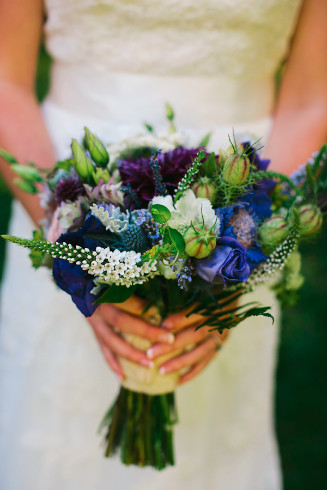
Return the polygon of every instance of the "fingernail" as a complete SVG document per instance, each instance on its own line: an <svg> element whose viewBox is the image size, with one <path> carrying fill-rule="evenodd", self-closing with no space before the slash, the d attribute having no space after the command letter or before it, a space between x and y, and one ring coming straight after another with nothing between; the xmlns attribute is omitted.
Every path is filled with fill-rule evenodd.
<svg viewBox="0 0 327 490"><path fill-rule="evenodd" d="M154 362L148 359L141 359L140 362L141 365L145 367L152 368L154 366Z"/></svg>
<svg viewBox="0 0 327 490"><path fill-rule="evenodd" d="M151 359L153 358L155 354L155 350L153 348L149 348L146 352L147 357Z"/></svg>
<svg viewBox="0 0 327 490"><path fill-rule="evenodd" d="M158 340L162 342L168 343L169 344L173 344L175 340L175 336L171 333L163 333L159 336Z"/></svg>

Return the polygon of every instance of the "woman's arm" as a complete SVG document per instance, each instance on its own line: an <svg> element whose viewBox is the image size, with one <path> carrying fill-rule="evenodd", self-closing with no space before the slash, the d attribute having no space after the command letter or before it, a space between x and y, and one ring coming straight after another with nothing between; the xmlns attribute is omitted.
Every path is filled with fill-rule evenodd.
<svg viewBox="0 0 327 490"><path fill-rule="evenodd" d="M276 107L272 129L263 155L273 160L270 168L289 174L308 159L314 151L327 141L327 0L304 0L281 87Z"/></svg>
<svg viewBox="0 0 327 490"><path fill-rule="evenodd" d="M38 106L34 93L35 74L43 21L43 2L39 0L28 1L24 0L0 0L0 142L0 146L15 154L22 164L32 160L40 167L46 168L51 166L55 160L53 148ZM6 162L0 159L0 170L11 190L22 203L36 225L43 216L43 211L40 206L38 197L24 193L13 184L15 176Z"/></svg>
<svg viewBox="0 0 327 490"><path fill-rule="evenodd" d="M37 102L34 93L35 74L43 21L43 2L39 0L0 0L0 146L13 153L21 163L32 161L42 168L50 168L55 161L54 151ZM102 351L109 365L122 377L123 374L115 355L120 355L144 366L151 366L152 362L145 353L136 349L123 340L114 329L117 327L156 342L170 343L174 339L173 335L162 328L152 326L134 316L129 316L110 305L103 305L89 321L93 329ZM0 159L0 170L12 191L24 206L36 225L43 216L43 211L40 205L38 196L32 196L23 192L17 188L13 182L15 177L8 164Z"/></svg>

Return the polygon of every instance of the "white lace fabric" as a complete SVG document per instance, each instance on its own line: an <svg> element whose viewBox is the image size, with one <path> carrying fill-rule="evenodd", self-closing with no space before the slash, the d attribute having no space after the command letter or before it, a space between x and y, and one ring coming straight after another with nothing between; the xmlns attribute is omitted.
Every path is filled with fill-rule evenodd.
<svg viewBox="0 0 327 490"><path fill-rule="evenodd" d="M118 382L104 361L90 328L66 294L55 287L46 271L33 271L24 250L13 245L9 247L2 297L0 347L0 489L5 490L91 490L150 489L193 490L278 490L282 487L272 419L273 383L278 326L278 311L272 293L263 287L243 301L259 300L264 304L272 304L276 317L275 325L268 319L250 319L234 330L218 356L205 371L193 381L180 388L177 393L180 421L176 429L177 466L160 473L147 469L123 467L118 460L104 460L96 429L102 415L117 393ZM46 0L48 15L46 26L47 46L54 59L51 93L43 107L43 113L58 156L65 159L70 153L69 144L72 137L80 138L84 124L109 143L141 131L144 120L161 128L164 124L164 104L168 101L175 107L178 127L189 137L190 144L196 144L208 130L212 130L211 148L216 151L227 144L232 125L236 132L253 132L259 137L267 136L273 97L273 74L282 58L286 56L301 0L164 0ZM10 233L30 237L32 225L20 206L16 203Z"/></svg>

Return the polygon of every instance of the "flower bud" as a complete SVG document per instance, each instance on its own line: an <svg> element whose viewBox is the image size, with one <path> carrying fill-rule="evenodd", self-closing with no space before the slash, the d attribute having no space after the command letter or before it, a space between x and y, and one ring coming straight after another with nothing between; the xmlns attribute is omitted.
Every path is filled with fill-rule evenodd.
<svg viewBox="0 0 327 490"><path fill-rule="evenodd" d="M38 169L32 166L23 165L16 163L12 164L11 163L11 168L17 175L23 179L32 183L33 182L40 182L43 180Z"/></svg>
<svg viewBox="0 0 327 490"><path fill-rule="evenodd" d="M216 243L217 239L215 235L213 230L209 230L202 224L196 224L188 229L184 235L185 247L185 253L190 256L195 258L200 259L207 257L212 251L216 247Z"/></svg>
<svg viewBox="0 0 327 490"><path fill-rule="evenodd" d="M222 176L225 182L231 185L237 185L244 184L248 177L250 170L250 162L247 156L243 155L232 155L226 160L223 166L222 172Z"/></svg>
<svg viewBox="0 0 327 490"><path fill-rule="evenodd" d="M260 241L262 246L274 249L283 242L286 238L290 230L290 225L286 219L281 216L272 216L261 225L259 229L259 233Z"/></svg>
<svg viewBox="0 0 327 490"><path fill-rule="evenodd" d="M300 217L300 236L308 236L313 235L319 231L322 225L323 221L323 217L321 212L318 207L311 204L302 205L299 209Z"/></svg>
<svg viewBox="0 0 327 490"><path fill-rule="evenodd" d="M91 157L96 164L101 167L106 167L109 162L109 155L105 147L101 141L85 126L85 143L87 148L90 153Z"/></svg>
<svg viewBox="0 0 327 490"><path fill-rule="evenodd" d="M103 183L106 183L110 180L110 176L108 170L97 167L98 168L93 169L93 178L96 185L100 182L100 179L102 179Z"/></svg>
<svg viewBox="0 0 327 490"><path fill-rule="evenodd" d="M197 198L205 198L209 200L212 204L214 202L217 196L217 187L215 183L206 177L200 179L193 185L192 189Z"/></svg>
<svg viewBox="0 0 327 490"><path fill-rule="evenodd" d="M72 141L71 147L74 159L73 158L73 163L76 171L83 181L92 185L93 181L92 175L93 176L94 167L90 160L88 159L79 143L74 139Z"/></svg>

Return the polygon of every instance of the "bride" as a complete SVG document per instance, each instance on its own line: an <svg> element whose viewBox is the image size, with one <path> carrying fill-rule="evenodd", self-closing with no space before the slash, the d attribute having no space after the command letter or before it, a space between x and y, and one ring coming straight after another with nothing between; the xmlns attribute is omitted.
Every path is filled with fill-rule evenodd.
<svg viewBox="0 0 327 490"><path fill-rule="evenodd" d="M249 134L265 138L265 156L271 158L273 169L291 172L327 139L327 70L326 57L327 35L327 3L323 0L248 0L174 0L164 2L145 0L49 0L45 1L0 0L0 146L15 154L22 162L33 161L42 167L50 167L56 159L68 157L70 137L79 138L85 125L109 144L143 131L143 122L151 123L159 132L164 129L163 107L167 101L175 108L177 128L186 135L190 144L196 144L208 132L212 132L211 149L225 148L232 128L239 134ZM177 466L158 474L155 470L123 467L117 459L103 459L96 428L106 406L115 396L123 373L117 359L118 354L147 367L162 350L191 346L193 327L182 313L170 318L159 329L138 318L139 306L135 299L118 309L105 304L86 323L65 293L55 287L45 269L33 274L24 250L9 246L2 298L0 341L0 486L2 490L103 489L172 489L277 490L281 488L279 463L273 430L273 383L278 329L263 319L250 320L231 333L218 354L212 338L205 330L198 344L164 365L165 372L185 368L177 395L180 417L176 432ZM10 233L26 237L43 216L37 197L26 195L14 186L10 168L1 161L2 173L16 196ZM45 33L48 50L54 59L50 93L40 109L34 97L35 68L42 29ZM124 330L127 321L135 333L157 342L150 353L143 353L124 342L112 327ZM274 99L274 72L288 53L291 37L295 33L277 104ZM264 287L253 295L265 304L275 304L272 294ZM171 345L169 329L182 329Z"/></svg>

